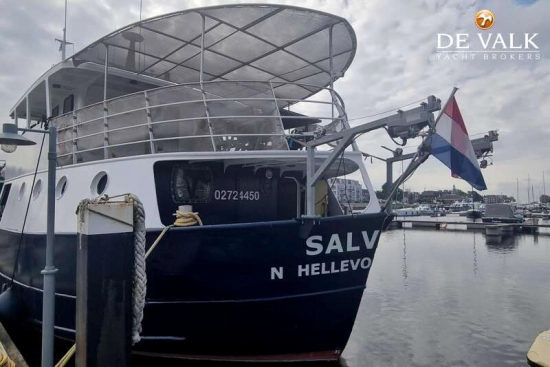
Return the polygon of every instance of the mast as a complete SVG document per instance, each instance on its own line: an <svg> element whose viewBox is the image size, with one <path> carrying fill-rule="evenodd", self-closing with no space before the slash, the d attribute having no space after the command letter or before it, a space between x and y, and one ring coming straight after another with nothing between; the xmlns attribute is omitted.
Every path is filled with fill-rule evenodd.
<svg viewBox="0 0 550 367"><path fill-rule="evenodd" d="M531 184L530 183L530 177L528 173L528 183L527 187L528 197L528 204L531 203L531 199L530 188Z"/></svg>
<svg viewBox="0 0 550 367"><path fill-rule="evenodd" d="M543 172L543 195L546 195L545 188L545 179L544 170Z"/></svg>
<svg viewBox="0 0 550 367"><path fill-rule="evenodd" d="M66 41L66 34L67 14L67 0L65 0L64 21L63 35L63 39L61 40L56 38L55 41L60 42L60 46L59 50L61 51L62 55L62 60L60 61L64 61L66 57L66 45L69 44L74 44Z"/></svg>

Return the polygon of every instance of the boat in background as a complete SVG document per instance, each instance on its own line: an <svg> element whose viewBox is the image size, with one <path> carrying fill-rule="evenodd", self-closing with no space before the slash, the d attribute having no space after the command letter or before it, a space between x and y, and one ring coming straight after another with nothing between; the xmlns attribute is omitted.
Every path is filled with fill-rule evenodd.
<svg viewBox="0 0 550 367"><path fill-rule="evenodd" d="M480 218L484 215L483 214L480 210L476 209L469 209L466 213L466 217L470 219L474 219L475 220Z"/></svg>
<svg viewBox="0 0 550 367"><path fill-rule="evenodd" d="M419 211L420 215L427 216L433 215L434 211L431 206L426 204L422 204L416 209Z"/></svg>
<svg viewBox="0 0 550 367"><path fill-rule="evenodd" d="M515 224L524 222L524 217L519 214L515 214L513 207L509 204L499 203L501 204L486 204L486 210L482 220L485 223L506 223Z"/></svg>
<svg viewBox="0 0 550 367"><path fill-rule="evenodd" d="M414 208L401 208L393 211L393 213L397 216L401 217L402 216L419 216L421 215L419 210Z"/></svg>

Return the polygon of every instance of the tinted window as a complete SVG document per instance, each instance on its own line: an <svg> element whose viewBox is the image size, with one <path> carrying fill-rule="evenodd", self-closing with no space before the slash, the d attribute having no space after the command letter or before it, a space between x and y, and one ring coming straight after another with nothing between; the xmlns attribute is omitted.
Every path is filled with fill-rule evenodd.
<svg viewBox="0 0 550 367"><path fill-rule="evenodd" d="M74 107L74 95L70 94L67 98L65 98L63 105L63 112L64 114L68 112L73 111Z"/></svg>

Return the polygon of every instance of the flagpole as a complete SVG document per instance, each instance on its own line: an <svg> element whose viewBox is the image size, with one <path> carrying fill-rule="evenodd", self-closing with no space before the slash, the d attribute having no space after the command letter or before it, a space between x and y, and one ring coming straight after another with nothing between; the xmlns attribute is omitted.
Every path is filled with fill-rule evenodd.
<svg viewBox="0 0 550 367"><path fill-rule="evenodd" d="M449 103L454 96L456 92L457 92L459 88L455 86L452 91L444 105L440 111L434 123L432 128L435 129L436 126L440 119L444 113Z"/></svg>
<svg viewBox="0 0 550 367"><path fill-rule="evenodd" d="M424 161L428 158L430 154L429 154L420 162L416 162L420 152L422 150L424 143L424 137L423 139L405 172L398 178L393 186L391 191L388 196L385 204L381 210L384 211L389 207L391 208L391 199L401 184L411 173L415 169ZM458 90L459 88L455 86L452 91L444 105L440 111L429 131L430 135L435 133L435 128L447 107L450 101Z"/></svg>

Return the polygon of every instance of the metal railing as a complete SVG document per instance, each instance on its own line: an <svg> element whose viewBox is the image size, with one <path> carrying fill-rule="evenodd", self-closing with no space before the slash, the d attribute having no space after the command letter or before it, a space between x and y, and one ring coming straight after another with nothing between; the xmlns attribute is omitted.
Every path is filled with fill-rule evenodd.
<svg viewBox="0 0 550 367"><path fill-rule="evenodd" d="M283 120L302 119L332 123L341 123L345 128L347 124L343 102L336 92L329 88L323 88L330 100L279 98L276 93L279 87L294 88L320 87L306 84L283 82L234 81L212 81L199 83L189 83L151 89L102 101L56 117L53 121L58 130L58 165L64 165L127 156L168 152L201 151L268 150L289 150ZM305 103L328 107L332 111L324 116L281 116L278 108L297 103Z"/></svg>

